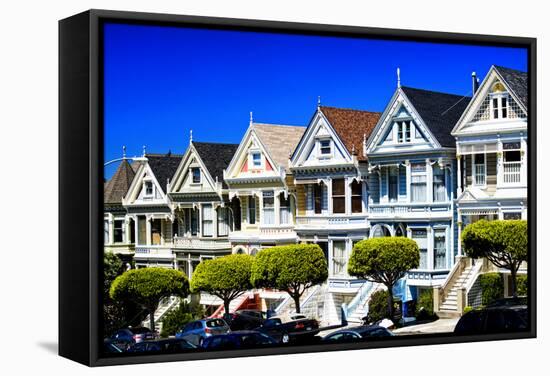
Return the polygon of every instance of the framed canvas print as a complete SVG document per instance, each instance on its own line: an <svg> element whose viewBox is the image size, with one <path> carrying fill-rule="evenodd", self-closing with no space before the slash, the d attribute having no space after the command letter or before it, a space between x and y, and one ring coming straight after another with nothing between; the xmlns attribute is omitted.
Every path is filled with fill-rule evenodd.
<svg viewBox="0 0 550 376"><path fill-rule="evenodd" d="M536 108L536 40L527 38L245 20L98 10L90 10L59 22L60 204L59 355L91 366L122 364L528 338L536 336L536 181L535 172Z"/></svg>

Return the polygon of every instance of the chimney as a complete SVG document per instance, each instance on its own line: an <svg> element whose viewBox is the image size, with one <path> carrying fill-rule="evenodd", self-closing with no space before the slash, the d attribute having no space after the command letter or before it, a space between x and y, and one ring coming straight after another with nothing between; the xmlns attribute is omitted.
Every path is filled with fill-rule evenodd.
<svg viewBox="0 0 550 376"><path fill-rule="evenodd" d="M476 72L472 72L472 95L475 95L476 91L477 92L479 85L479 81L477 77Z"/></svg>

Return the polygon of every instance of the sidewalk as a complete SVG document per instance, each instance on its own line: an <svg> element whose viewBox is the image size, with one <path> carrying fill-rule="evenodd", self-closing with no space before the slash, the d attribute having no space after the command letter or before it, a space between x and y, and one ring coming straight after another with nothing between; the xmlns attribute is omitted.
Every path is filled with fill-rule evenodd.
<svg viewBox="0 0 550 376"><path fill-rule="evenodd" d="M427 334L434 333L452 333L457 322L458 322L459 318L454 318L450 319L439 319L433 322L424 324L414 325L409 326L397 329L393 331L394 334L399 335Z"/></svg>

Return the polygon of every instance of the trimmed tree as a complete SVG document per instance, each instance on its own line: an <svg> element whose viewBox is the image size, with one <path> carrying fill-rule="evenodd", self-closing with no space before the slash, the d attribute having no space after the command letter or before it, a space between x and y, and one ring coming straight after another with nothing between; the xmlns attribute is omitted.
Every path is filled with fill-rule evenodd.
<svg viewBox="0 0 550 376"><path fill-rule="evenodd" d="M528 249L527 221L523 220L495 220L493 221L481 220L467 226L462 233L462 238L463 248L467 256L474 258L486 258L497 267L510 270L511 276L511 288L513 297L517 297L517 272L522 262L527 261Z"/></svg>
<svg viewBox="0 0 550 376"><path fill-rule="evenodd" d="M278 246L260 251L256 256L252 268L252 272L251 281L254 286L260 288L274 288L287 292L295 302L296 312L300 314L300 298L306 289L318 284L324 283L328 276L328 270L327 263L322 250L318 245L312 244L294 244L296 245Z"/></svg>
<svg viewBox="0 0 550 376"><path fill-rule="evenodd" d="M373 282L382 284L386 286L388 290L388 310L389 318L393 320L394 313L393 300L393 287L397 281L405 276L406 272L419 266L420 254L418 246L415 241L405 237L384 237L359 241L354 247L348 265L348 273L353 276Z"/></svg>
<svg viewBox="0 0 550 376"><path fill-rule="evenodd" d="M241 254L233 254L214 259L202 261L196 268L193 273L191 280L191 291L194 292L204 291L218 297L223 301L225 312L229 314L229 308L230 302L252 288L250 281L251 269L254 257L249 255Z"/></svg>
<svg viewBox="0 0 550 376"><path fill-rule="evenodd" d="M155 327L154 318L154 313L158 307L160 300L166 297L173 295L184 297L188 295L189 289L189 283L186 276L182 272L178 270L154 267L137 269L127 271L115 279L110 288L110 296L113 300L120 301L129 301L140 305L149 312L150 320L150 327L153 331Z"/></svg>

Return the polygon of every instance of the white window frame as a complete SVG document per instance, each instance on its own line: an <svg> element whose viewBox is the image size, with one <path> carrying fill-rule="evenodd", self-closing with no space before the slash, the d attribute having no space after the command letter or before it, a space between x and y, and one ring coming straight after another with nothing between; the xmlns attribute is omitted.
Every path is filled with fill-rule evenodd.
<svg viewBox="0 0 550 376"><path fill-rule="evenodd" d="M144 197L154 197L155 195L155 185L151 179L145 179L143 185L144 183ZM148 187L149 183L151 187L151 193L148 193Z"/></svg>
<svg viewBox="0 0 550 376"><path fill-rule="evenodd" d="M472 182L473 186L480 187L486 187L487 183L487 153L474 153L476 154L471 154L472 156ZM483 184L479 183L478 183L477 179L476 166L483 166L484 170L483 177L484 175ZM480 154L484 155L483 156L483 164L478 164L475 162L476 156Z"/></svg>
<svg viewBox="0 0 550 376"><path fill-rule="evenodd" d="M201 206L200 215L200 224L201 236L204 237L214 237L215 231L216 231L214 222L216 221L214 219L216 215L217 215L212 204L204 204ZM205 223L209 223L211 228L211 233L209 234L205 234L204 231L205 227ZM206 219L206 214L205 216L206 209L210 209L210 219Z"/></svg>
<svg viewBox="0 0 550 376"><path fill-rule="evenodd" d="M413 233L415 231L425 231L426 233L426 245L425 249L426 251L425 255L426 259L426 267L424 268L419 263L419 267L415 270L430 270L429 266L430 260L429 254L430 250L430 243L429 245L430 237L429 235L430 229L429 227L419 226L409 227L410 233L410 239L416 241L414 236Z"/></svg>
<svg viewBox="0 0 550 376"><path fill-rule="evenodd" d="M413 140L412 133L412 128L413 124L412 120L396 120L397 128L397 133L396 142L399 144L404 144L411 143L412 138ZM407 127L408 129L408 135L409 133L408 141L406 136L407 132Z"/></svg>
<svg viewBox="0 0 550 376"><path fill-rule="evenodd" d="M502 144L515 143L520 143L519 148L509 149L504 149L503 147L502 154L502 184L506 186L512 186L519 185L523 184L523 172L524 164L522 156L521 144L518 140L513 142L505 142ZM506 175L505 170L505 166L512 164L513 163L519 164L519 181L515 182L505 182ZM512 162L506 161L506 152L519 152L520 157L518 161L514 161Z"/></svg>
<svg viewBox="0 0 550 376"><path fill-rule="evenodd" d="M249 170L256 170L263 169L264 167L264 160L263 160L261 151L258 149L252 149L249 151L248 160L248 166ZM259 155L259 165L256 165L254 159L254 155Z"/></svg>
<svg viewBox="0 0 550 376"><path fill-rule="evenodd" d="M490 118L494 120L504 119L508 119L509 117L510 98L508 92L500 92L496 93L490 93L490 107L491 111L490 114ZM507 100L505 108L502 104L503 99ZM494 102L495 98L497 101L497 106L495 109ZM497 110L497 117L494 116L494 111ZM506 116L503 116L504 109L506 112Z"/></svg>
<svg viewBox="0 0 550 376"><path fill-rule="evenodd" d="M317 146L317 153L318 159L329 159L333 157L333 149L334 147L333 142L331 138L320 138L316 140ZM325 154L322 153L322 149L324 148L322 145L323 142L328 142L329 153Z"/></svg>
<svg viewBox="0 0 550 376"><path fill-rule="evenodd" d="M428 185L428 167L425 163L421 163L413 162L411 163L410 174L411 175L410 182L410 202L413 203L424 203L428 201L428 189L434 189ZM412 180L413 176L424 176L425 180L424 184L426 188L425 189L425 199L422 201L414 201L412 191L413 193L413 189L412 189L415 184ZM413 169L413 165L418 165L423 165L425 166L425 170L421 172L415 171Z"/></svg>
<svg viewBox="0 0 550 376"><path fill-rule="evenodd" d="M448 268L448 259L447 261L448 256L449 234L448 227L444 226L446 227L435 227L432 229L433 233L432 244L432 248L433 270L447 270ZM445 259L443 267L441 268L436 267L436 249L435 245L436 239L436 235L439 231L444 233L445 243Z"/></svg>
<svg viewBox="0 0 550 376"><path fill-rule="evenodd" d="M194 166L190 167L191 184L193 185L197 185L202 183L202 172L200 167L196 166ZM198 170L199 177L199 181L197 182L194 181L194 177L195 177L193 172L194 170Z"/></svg>

